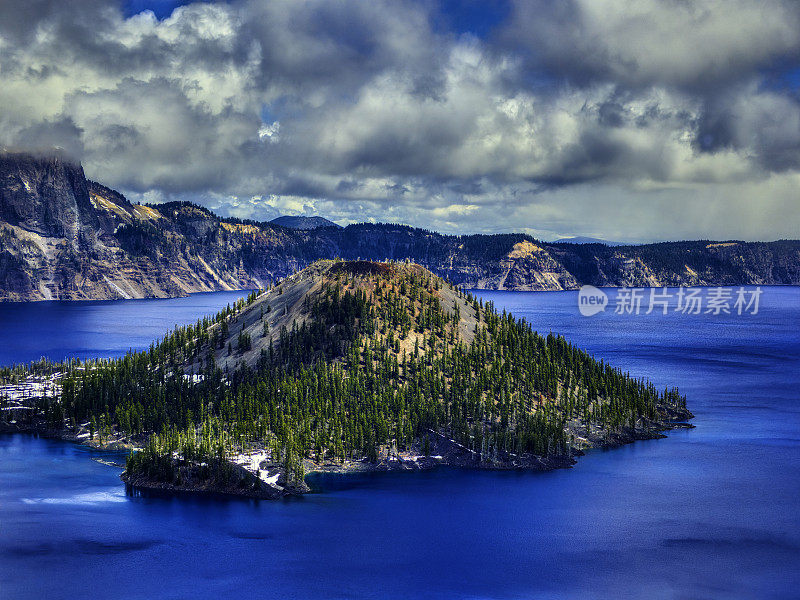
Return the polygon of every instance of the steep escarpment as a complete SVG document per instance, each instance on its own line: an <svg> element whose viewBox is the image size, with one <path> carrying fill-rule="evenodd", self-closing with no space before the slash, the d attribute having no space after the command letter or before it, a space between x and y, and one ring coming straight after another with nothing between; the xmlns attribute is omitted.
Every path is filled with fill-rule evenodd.
<svg viewBox="0 0 800 600"><path fill-rule="evenodd" d="M386 224L310 227L318 221L286 221L293 226L221 218L201 206L176 202L149 206L131 204L123 195L100 184L86 180L80 165L58 156L38 158L23 154L0 153L0 300L89 299L178 296L193 292L264 287L321 259L412 260L466 288L509 290L573 290L581 285L618 286L800 284L800 241L758 243L701 241L613 247L597 244L543 243L523 234L469 235L453 236L401 225Z"/></svg>
<svg viewBox="0 0 800 600"><path fill-rule="evenodd" d="M582 283L598 286L659 287L670 286L796 285L800 284L800 242L793 240L783 240L772 242L746 242L736 241L718 242L702 241L670 242L633 246L621 246L611 247L599 244L555 244L547 246L551 255Z"/></svg>
<svg viewBox="0 0 800 600"><path fill-rule="evenodd" d="M9 225L19 227L44 237L65 238L74 242L91 242L91 227L97 225L97 219L90 201L88 185L80 165L57 156L38 159L27 154L8 154L4 160L0 160L0 218Z"/></svg>
<svg viewBox="0 0 800 600"><path fill-rule="evenodd" d="M178 296L192 292L258 287L254 279L241 273L227 260L213 268L191 251L185 237L176 228L174 223L150 207L133 205L117 192L86 179L80 166L61 157L36 158L23 154L4 153L0 157L0 297L4 300L79 299L101 299Z"/></svg>

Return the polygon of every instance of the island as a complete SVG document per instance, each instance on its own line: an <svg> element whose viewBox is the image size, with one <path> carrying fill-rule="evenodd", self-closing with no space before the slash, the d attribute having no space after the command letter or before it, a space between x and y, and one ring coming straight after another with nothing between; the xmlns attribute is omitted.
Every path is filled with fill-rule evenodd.
<svg viewBox="0 0 800 600"><path fill-rule="evenodd" d="M0 423L4 430L30 430L99 446L131 449L122 478L131 488L213 492L272 499L309 492L303 476L308 473L430 469L442 465L467 468L547 470L572 466L587 449L662 437L665 430L690 426L685 397L676 389L660 389L594 358L556 334L539 335L533 325L487 303L412 262L320 260L265 290L255 291L217 314L176 329L145 351L131 352L120 359L54 364L46 361L0 370L4 398Z"/></svg>

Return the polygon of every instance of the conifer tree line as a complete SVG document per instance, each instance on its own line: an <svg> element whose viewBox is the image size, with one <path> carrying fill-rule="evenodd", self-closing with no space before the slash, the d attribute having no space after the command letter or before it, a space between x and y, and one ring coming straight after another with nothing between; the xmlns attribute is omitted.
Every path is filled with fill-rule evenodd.
<svg viewBox="0 0 800 600"><path fill-rule="evenodd" d="M567 424L576 421L609 433L656 417L659 406L685 407L685 399L676 389L661 390L589 356L558 335L539 335L526 323L418 268L354 267L352 263L337 263L324 274L321 287L304 298L297 320L273 333L266 324L270 306L251 307L260 297L260 291L193 325L178 328L145 351L132 352L119 359L64 364L61 402L43 400L42 409L53 423L90 424L94 436L116 431L142 440L143 449L129 458L129 470L166 479L174 477L174 460L192 461L223 470L226 456L252 447L268 449L274 461L283 463L290 477L303 477L302 460L377 459L380 451L430 447L430 435L445 436L473 452L486 465L519 454L546 455L569 454L573 442ZM253 339L236 326L236 319L245 311L259 311L269 345L261 349L253 367L243 363L226 373L216 365L211 350L229 342L233 354L251 351Z"/></svg>

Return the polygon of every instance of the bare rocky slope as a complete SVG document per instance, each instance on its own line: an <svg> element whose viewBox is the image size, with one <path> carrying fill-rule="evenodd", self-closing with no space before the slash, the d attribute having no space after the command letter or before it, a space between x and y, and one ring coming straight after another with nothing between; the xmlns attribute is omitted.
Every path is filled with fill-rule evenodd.
<svg viewBox="0 0 800 600"><path fill-rule="evenodd" d="M320 259L339 257L347 259L392 260L410 259L466 288L510 290L573 290L581 285L616 286L800 284L800 241L783 241L760 243L699 241L611 247L600 244L543 243L523 234L449 236L408 226L385 224L357 224L342 228L293 229L275 224L220 218L204 208L184 202L148 206L134 205L118 192L86 179L80 165L58 156L40 157L5 152L0 154L0 300L99 299L178 296L201 291L262 288Z"/></svg>

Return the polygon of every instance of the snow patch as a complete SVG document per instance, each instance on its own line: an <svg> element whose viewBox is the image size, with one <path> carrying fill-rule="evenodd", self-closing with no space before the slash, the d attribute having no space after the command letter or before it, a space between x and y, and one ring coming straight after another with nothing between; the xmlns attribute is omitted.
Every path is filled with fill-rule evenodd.
<svg viewBox="0 0 800 600"><path fill-rule="evenodd" d="M268 451L262 450L258 451L238 454L231 458L232 462L242 467L254 475L256 475L265 483L273 487L279 487L277 483L280 473L276 473L271 475L265 470L260 470L260 464L271 457Z"/></svg>

